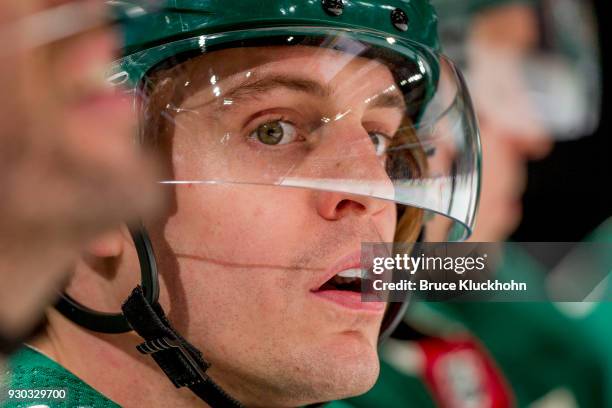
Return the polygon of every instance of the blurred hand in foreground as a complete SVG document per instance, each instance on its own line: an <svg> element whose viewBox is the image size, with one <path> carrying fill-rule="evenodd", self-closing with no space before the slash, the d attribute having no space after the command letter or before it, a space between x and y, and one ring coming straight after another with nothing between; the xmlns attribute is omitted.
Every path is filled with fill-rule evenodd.
<svg viewBox="0 0 612 408"><path fill-rule="evenodd" d="M40 37L39 17L51 8L64 7L70 2L53 0L4 0L0 5L0 42L4 51L0 52L0 176L0 332L6 337L23 335L37 322L43 309L53 301L62 285L66 282L72 262L89 240L124 221L151 214L159 205L153 160L140 151L135 136L136 119L131 104L116 90L109 87L105 79L105 69L114 58L119 44L119 33L103 26L103 20L98 27L48 44L30 47L31 39L35 32ZM89 14L103 16L104 2L100 1L79 2Z"/></svg>

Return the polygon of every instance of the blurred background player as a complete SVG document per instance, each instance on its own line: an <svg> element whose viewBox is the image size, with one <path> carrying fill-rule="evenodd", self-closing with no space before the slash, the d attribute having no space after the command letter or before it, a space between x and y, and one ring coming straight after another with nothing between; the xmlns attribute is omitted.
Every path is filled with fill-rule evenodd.
<svg viewBox="0 0 612 408"><path fill-rule="evenodd" d="M610 174L608 159L610 140L599 125L602 82L598 37L593 3L585 1L439 1L433 1L439 12L439 28L445 50L463 65L474 99L480 122L483 148L483 180L481 200L473 241L503 242L520 226L514 239L525 240L612 242L612 223L603 221L612 214L612 207L596 185L584 181L596 174ZM383 348L382 374L375 388L363 397L349 401L353 405L473 407L534 406L574 407L579 406L610 406L610 363L612 355L605 340L610 337L609 320L612 311L606 302L542 303L504 303L414 304L407 314L405 322ZM546 281L546 269L526 253L507 246L504 267L497 272L506 277ZM530 165L531 183L527 183L528 161L543 158L550 154L548 161ZM524 206L529 216L521 225Z"/></svg>
<svg viewBox="0 0 612 408"><path fill-rule="evenodd" d="M134 139L135 118L129 103L121 94L108 86L105 76L106 67L115 57L121 38L108 24L110 20L103 1L5 0L0 5L0 153L0 326L0 351L7 351L40 320L43 309L56 298L58 291L67 281L69 268L90 239L126 219L149 212L159 205L154 182L154 167L137 148Z"/></svg>

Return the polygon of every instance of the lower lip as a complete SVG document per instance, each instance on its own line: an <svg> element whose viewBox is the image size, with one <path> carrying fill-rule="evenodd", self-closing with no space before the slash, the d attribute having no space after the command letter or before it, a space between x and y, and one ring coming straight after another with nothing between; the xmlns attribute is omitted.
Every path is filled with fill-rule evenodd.
<svg viewBox="0 0 612 408"><path fill-rule="evenodd" d="M315 291L311 293L316 296L326 301L335 303L337 305L350 310L361 312L380 313L385 311L386 302L362 301L362 293L336 290L325 290L323 291Z"/></svg>

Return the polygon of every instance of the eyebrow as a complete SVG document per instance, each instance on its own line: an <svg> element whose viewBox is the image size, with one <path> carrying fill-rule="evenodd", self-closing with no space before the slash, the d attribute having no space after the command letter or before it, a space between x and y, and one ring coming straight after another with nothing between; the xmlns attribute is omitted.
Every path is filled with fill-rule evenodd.
<svg viewBox="0 0 612 408"><path fill-rule="evenodd" d="M278 88L283 88L316 96L322 98L329 98L333 96L333 89L327 85L323 85L316 81L306 78L288 75L279 74L260 78L248 79L232 87L220 95L225 99L231 100L235 103L244 100L257 98L257 96ZM406 108L404 99L400 92L396 91L392 92L383 92L373 97L368 105L371 108L395 108L403 112ZM187 109L193 109L202 107L215 102L216 98L213 99Z"/></svg>
<svg viewBox="0 0 612 408"><path fill-rule="evenodd" d="M247 81L227 91L223 96L229 99L236 99L249 98L269 91L276 88L284 88L317 96L323 98L327 98L331 96L332 92L331 88L309 79L285 75L274 75L251 81Z"/></svg>
<svg viewBox="0 0 612 408"><path fill-rule="evenodd" d="M279 74L256 79L256 73L253 74L254 78L250 78L235 85L224 91L218 96L226 100L232 100L232 104L239 103L244 100L254 99L263 94L279 88L283 88L305 93L324 98L329 97L332 93L330 87L322 85L316 81L305 78ZM219 99L215 98L184 108L190 110L201 108L212 104ZM215 111L221 107L214 107Z"/></svg>
<svg viewBox="0 0 612 408"><path fill-rule="evenodd" d="M382 93L378 95L372 99L371 103L368 103L368 106L372 108L396 108L403 112L406 108L406 104L404 98L400 92L397 91L389 93Z"/></svg>

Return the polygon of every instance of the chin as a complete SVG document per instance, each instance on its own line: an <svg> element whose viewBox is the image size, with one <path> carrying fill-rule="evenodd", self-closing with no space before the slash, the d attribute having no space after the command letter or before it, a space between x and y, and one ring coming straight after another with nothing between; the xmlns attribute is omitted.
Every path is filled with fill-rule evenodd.
<svg viewBox="0 0 612 408"><path fill-rule="evenodd" d="M344 336L340 344L335 344L326 351L326 357L320 361L322 368L319 378L321 382L318 386L321 391L325 390L325 401L351 397L363 394L372 388L378 378L380 367L376 345L371 343L363 338L352 338L350 334Z"/></svg>
<svg viewBox="0 0 612 408"><path fill-rule="evenodd" d="M322 341L313 339L302 347L291 346L283 352L278 352L263 366L264 370L257 373L261 381L252 388L257 390L254 399L242 401L248 406L283 407L305 406L357 396L365 393L373 387L378 377L380 368L376 344L368 337L356 332L335 334ZM267 389L271 392L261 392Z"/></svg>
<svg viewBox="0 0 612 408"><path fill-rule="evenodd" d="M360 395L365 393L373 387L378 378L380 370L380 365L377 353L373 353L367 360L363 358L355 360L353 362L343 365L346 388L342 390L343 395L338 398L346 398Z"/></svg>

